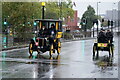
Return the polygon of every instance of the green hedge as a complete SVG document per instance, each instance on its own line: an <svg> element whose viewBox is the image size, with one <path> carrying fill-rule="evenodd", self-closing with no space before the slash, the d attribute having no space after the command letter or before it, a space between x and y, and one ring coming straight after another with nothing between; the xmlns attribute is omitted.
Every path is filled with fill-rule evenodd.
<svg viewBox="0 0 120 80"><path fill-rule="evenodd" d="M63 38L66 39L73 39L73 35L70 33L64 32L63 34Z"/></svg>

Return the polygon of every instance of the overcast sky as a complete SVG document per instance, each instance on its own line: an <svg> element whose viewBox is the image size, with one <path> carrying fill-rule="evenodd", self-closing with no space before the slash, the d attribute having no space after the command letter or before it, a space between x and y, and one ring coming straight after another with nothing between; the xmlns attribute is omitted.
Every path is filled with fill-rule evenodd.
<svg viewBox="0 0 120 80"><path fill-rule="evenodd" d="M81 18L83 14L87 9L87 6L90 5L94 8L97 13L97 2L100 2L102 3L99 3L98 8L98 13L101 14L105 14L106 12L106 10L118 9L118 3L120 0L72 0L72 2L75 2L76 6L76 8L74 5L73 9L76 10L78 10L78 17L80 17ZM48 1L54 2L58 1L56 2L61 1L67 1L65 0L4 0L2 1L11 2L19 2L17 1L22 2L20 1L25 2L27 1L28 2L34 1L32 2L45 2L43 1L47 2Z"/></svg>
<svg viewBox="0 0 120 80"><path fill-rule="evenodd" d="M83 13L87 10L87 6L90 5L94 8L97 13L97 2L100 2L98 6L98 13L101 14L105 14L106 12L106 10L118 9L118 1L120 0L103 0L105 1L101 0L72 0L74 3L75 1L76 7L73 7L74 10L78 10L78 17L80 17L81 18Z"/></svg>

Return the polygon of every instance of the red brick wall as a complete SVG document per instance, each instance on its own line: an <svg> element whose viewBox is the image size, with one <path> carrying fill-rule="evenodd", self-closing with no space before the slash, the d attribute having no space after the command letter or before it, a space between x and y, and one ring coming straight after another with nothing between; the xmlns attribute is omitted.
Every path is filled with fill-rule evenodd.
<svg viewBox="0 0 120 80"><path fill-rule="evenodd" d="M70 16L68 16L68 20L67 22L68 28L69 26L71 31L80 29L77 27L78 18L78 14L77 11L74 11L74 16L72 20Z"/></svg>

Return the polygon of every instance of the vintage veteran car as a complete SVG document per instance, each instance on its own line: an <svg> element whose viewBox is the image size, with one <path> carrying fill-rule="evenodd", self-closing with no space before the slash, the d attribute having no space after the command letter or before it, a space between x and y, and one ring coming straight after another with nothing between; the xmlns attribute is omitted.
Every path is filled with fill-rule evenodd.
<svg viewBox="0 0 120 80"><path fill-rule="evenodd" d="M31 40L29 46L29 53L32 57L33 53L33 51L37 51L39 53L37 54L42 53L43 53L47 51L49 51L49 55L52 56L52 54L56 52L56 50L59 55L61 51L61 43L60 39L62 36L62 22L61 20L45 19L36 19L34 22L35 26L35 30L36 36L32 39Z"/></svg>

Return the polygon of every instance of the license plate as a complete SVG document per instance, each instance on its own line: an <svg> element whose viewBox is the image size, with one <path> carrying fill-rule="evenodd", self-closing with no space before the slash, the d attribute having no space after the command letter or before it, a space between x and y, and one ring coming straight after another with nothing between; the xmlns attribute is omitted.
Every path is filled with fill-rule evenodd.
<svg viewBox="0 0 120 80"><path fill-rule="evenodd" d="M98 47L107 47L108 44L106 43L98 43Z"/></svg>

